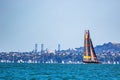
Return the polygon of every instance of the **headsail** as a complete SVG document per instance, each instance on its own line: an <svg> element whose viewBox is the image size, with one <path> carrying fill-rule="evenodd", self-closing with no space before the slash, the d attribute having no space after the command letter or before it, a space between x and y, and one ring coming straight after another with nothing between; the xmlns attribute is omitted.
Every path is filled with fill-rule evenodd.
<svg viewBox="0 0 120 80"><path fill-rule="evenodd" d="M94 49L90 36L89 30L86 30L84 36L84 51L83 62L88 63L99 63L96 55Z"/></svg>

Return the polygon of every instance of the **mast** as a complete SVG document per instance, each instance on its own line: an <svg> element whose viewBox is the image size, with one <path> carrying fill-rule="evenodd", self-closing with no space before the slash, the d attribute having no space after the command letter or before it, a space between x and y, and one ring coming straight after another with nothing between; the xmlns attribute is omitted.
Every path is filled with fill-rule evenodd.
<svg viewBox="0 0 120 80"><path fill-rule="evenodd" d="M85 30L84 39L84 51L83 62L86 63L99 63L96 55L94 49L91 38L90 39L90 35L89 30Z"/></svg>

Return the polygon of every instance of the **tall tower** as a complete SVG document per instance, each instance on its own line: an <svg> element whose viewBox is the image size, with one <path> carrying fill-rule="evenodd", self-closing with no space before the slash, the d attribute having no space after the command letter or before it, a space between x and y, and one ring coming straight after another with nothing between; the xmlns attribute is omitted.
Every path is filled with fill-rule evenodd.
<svg viewBox="0 0 120 80"><path fill-rule="evenodd" d="M35 53L37 53L37 50L38 44L35 44Z"/></svg>
<svg viewBox="0 0 120 80"><path fill-rule="evenodd" d="M61 47L59 43L58 46L58 51L60 51Z"/></svg>
<svg viewBox="0 0 120 80"><path fill-rule="evenodd" d="M44 51L44 44L41 44L41 53L45 52Z"/></svg>

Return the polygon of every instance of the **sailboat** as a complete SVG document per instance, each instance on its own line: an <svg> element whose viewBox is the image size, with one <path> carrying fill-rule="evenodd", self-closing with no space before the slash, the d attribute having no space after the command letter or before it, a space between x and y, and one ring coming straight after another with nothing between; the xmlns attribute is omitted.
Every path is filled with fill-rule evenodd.
<svg viewBox="0 0 120 80"><path fill-rule="evenodd" d="M100 63L98 60L96 55L95 52L92 42L91 37L90 39L90 34L89 30L85 30L84 39L84 49L83 62L86 63Z"/></svg>

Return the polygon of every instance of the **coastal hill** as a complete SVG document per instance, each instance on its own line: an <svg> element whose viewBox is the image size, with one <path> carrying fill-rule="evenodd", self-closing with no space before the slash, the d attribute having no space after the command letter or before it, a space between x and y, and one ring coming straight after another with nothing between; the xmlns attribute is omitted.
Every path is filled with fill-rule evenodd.
<svg viewBox="0 0 120 80"><path fill-rule="evenodd" d="M120 52L120 43L116 43L108 42L109 43L105 43L102 45L98 45L94 47L96 53L100 53L111 52L116 53ZM75 49L80 51L83 52L84 51L84 47L79 47L81 48L75 48Z"/></svg>
<svg viewBox="0 0 120 80"><path fill-rule="evenodd" d="M102 45L97 45L95 48L95 52L98 53L111 52L117 53L120 52L120 43L116 43L108 42L109 43L105 43Z"/></svg>

